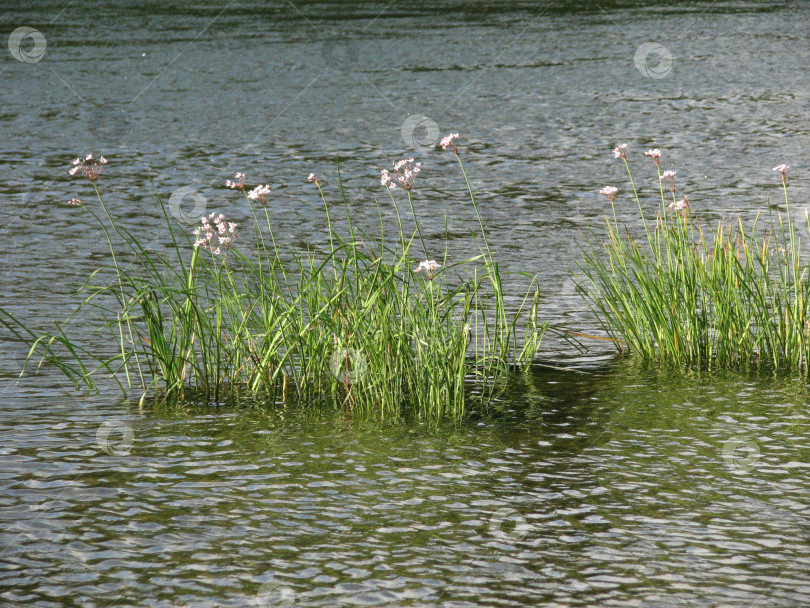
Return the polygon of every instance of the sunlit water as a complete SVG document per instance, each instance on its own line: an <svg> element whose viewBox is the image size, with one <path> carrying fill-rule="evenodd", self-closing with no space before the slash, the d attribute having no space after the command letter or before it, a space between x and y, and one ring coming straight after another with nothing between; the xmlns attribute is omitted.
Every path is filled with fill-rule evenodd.
<svg viewBox="0 0 810 608"><path fill-rule="evenodd" d="M452 260L475 253L476 245L467 235L476 225L454 157L429 146L440 133L461 132L462 154L494 246L508 269L540 274L545 319L577 331L598 330L566 280L575 265L584 228L596 227L606 208L598 188L612 183L621 189L618 211L631 227L636 218L623 165L609 154L615 144L626 141L644 205L655 208L656 175L643 150L659 146L694 208L709 219L783 210L773 164L788 162L791 194L799 217L808 202L808 6L800 2L557 2L388 4L359 3L103 4L47 2L1 14L4 37L21 25L40 30L48 46L42 58L3 51L2 163L2 305L39 329L68 316L74 284L107 260L104 242L86 214L65 204L73 195L92 202L89 182L66 175L71 158L89 151L111 159L99 186L114 212L155 249L167 242L149 179L168 203L175 227L189 231L201 212L221 211L247 225L250 210L223 181L242 170L251 184L271 183L271 216L284 243L321 247L327 234L317 191L303 180L311 170L324 177L329 201L338 202L337 157L356 222L374 232L379 210L393 221L391 202L379 184L379 169L408 154L424 162L413 196L424 233L437 245L448 219ZM550 337L541 357L570 371L537 370L496 412L454 428L393 427L291 409L141 410L107 390L96 396L77 395L54 373L13 382L27 351L3 335L0 422L0 604L50 606L805 606L810 600L810 481L805 387L800 383L725 375L681 379L610 362L611 351L597 344L585 353ZM644 43L663 45L646 61L636 53ZM80 337L89 329L78 319L67 330Z"/></svg>

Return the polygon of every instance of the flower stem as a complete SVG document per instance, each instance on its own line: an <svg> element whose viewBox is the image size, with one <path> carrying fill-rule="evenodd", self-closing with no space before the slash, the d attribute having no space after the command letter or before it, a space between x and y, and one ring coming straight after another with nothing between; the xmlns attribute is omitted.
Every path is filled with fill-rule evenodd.
<svg viewBox="0 0 810 608"><path fill-rule="evenodd" d="M464 177L468 190L481 230L482 235L489 259L491 262L492 254L488 242L485 229L475 199L466 171L459 155L457 154L456 156Z"/></svg>
<svg viewBox="0 0 810 608"><path fill-rule="evenodd" d="M407 191L408 199L412 213L413 220L416 225L417 232L421 241L426 258L429 258L426 245L421 232L416 214L414 208L411 193L409 188Z"/></svg>

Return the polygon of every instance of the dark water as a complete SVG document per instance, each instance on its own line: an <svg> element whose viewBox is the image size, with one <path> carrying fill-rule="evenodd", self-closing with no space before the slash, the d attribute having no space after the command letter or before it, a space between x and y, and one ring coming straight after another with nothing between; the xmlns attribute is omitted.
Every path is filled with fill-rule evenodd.
<svg viewBox="0 0 810 608"><path fill-rule="evenodd" d="M303 181L311 170L324 177L330 201L338 200L337 157L356 221L373 232L379 204L385 218L394 218L390 202L379 184L379 169L409 154L424 162L413 196L423 230L436 245L448 219L453 257L468 256L477 246L466 234L475 224L453 156L430 147L438 135L460 131L465 164L495 247L508 269L541 274L544 313L552 323L584 332L597 329L566 279L575 266L584 228L596 226L606 209L601 186L620 187L619 212L632 225L635 207L623 167L609 152L626 140L643 200L654 206L657 177L643 150L659 146L692 205L709 219L780 210L775 163L790 163L790 191L799 217L810 202L807 2L394 2L68 3L4 4L0 18L4 40L22 25L39 31L0 53L3 223L0 304L40 329L70 313L74 284L106 261L105 244L85 214L64 204L73 196L92 201L88 182L66 175L72 157L91 152L110 158L99 187L116 215L155 249L167 244L149 178L169 205L175 226L189 231L202 212L221 211L246 224L250 210L223 182L243 170L251 184L272 184L271 211L279 236L295 246L319 246L327 236L317 191ZM149 411L119 400L110 389L92 397L75 393L54 373L14 382L26 350L1 336L0 604L47 606L802 606L810 602L810 487L806 389L801 383L730 376L673 377L609 363L611 352L596 344L585 354L551 337L542 358L579 371L536 371L496 418L454 428L388 427L291 410ZM76 320L67 329L81 336L88 328Z"/></svg>

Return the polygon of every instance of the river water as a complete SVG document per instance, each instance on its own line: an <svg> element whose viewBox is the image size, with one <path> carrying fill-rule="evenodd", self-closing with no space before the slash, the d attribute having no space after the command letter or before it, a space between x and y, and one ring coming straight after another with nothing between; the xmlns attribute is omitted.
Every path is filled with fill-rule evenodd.
<svg viewBox="0 0 810 608"><path fill-rule="evenodd" d="M67 175L72 157L92 152L110 159L98 186L117 217L156 250L168 244L153 190L167 201L174 226L189 231L203 212L221 211L246 224L250 210L223 182L243 170L250 184L269 183L275 233L292 246L320 247L327 237L320 199L305 176L321 175L331 204L339 201L337 160L355 222L373 232L379 217L395 217L378 172L400 157L414 156L423 163L413 194L423 233L438 248L447 223L451 260L474 254L475 221L454 156L435 149L435 138L455 130L462 135L461 153L494 246L506 270L540 274L544 315L553 325L592 333L599 329L570 285L584 229L597 228L606 210L600 187L617 185L620 221L637 222L624 168L609 152L625 141L642 200L654 209L658 178L644 149L663 149L662 169L677 169L678 187L707 220L783 211L775 164L787 162L794 213L802 219L808 198L810 8L806 2L384 2L148 2L47 2L3 7L2 100L3 224L0 305L41 330L71 313L76 284L106 260L105 243L86 214L65 204L73 196L92 201L89 183ZM810 602L810 445L804 383L728 374L682 376L632 367L597 342L585 352L550 336L543 351L540 366L503 402L502 411L450 428L379 425L321 412L269 408L144 410L105 387L95 396L75 392L52 370L15 380L27 350L4 334L0 360L0 604L47 606L804 606ZM72 336L85 336L90 327L78 319L66 325Z"/></svg>

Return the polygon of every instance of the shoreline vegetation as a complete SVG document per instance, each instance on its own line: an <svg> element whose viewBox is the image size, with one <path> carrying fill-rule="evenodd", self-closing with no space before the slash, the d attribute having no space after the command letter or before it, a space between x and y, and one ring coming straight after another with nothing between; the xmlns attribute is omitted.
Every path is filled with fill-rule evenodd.
<svg viewBox="0 0 810 608"><path fill-rule="evenodd" d="M312 174L306 179L320 193L329 234L326 251L298 251L275 239L270 185L247 186L244 172L225 183L248 200L254 225L245 230L221 213L204 215L192 236L175 230L163 201L156 195L172 242L167 256L150 250L111 216L98 185L108 160L91 154L75 159L69 173L89 180L95 196L89 204L75 198L68 202L96 219L109 248L112 267L93 272L79 291L85 296L76 313L101 311L105 322L99 329L116 349L113 355L100 355L67 336L59 323L54 333L36 331L0 307L0 322L19 340L30 346L21 375L34 362L56 366L78 388L97 389L97 378L115 382L125 394L140 394L140 401L226 403L246 396L267 403L328 404L339 410L393 420L413 416L426 421L463 418L471 409L487 410L521 373L531 369L546 332L612 341L617 350L647 363L686 369L765 369L807 376L810 353L810 311L808 307L808 264L802 265L787 192L787 164L775 167L782 180L786 211L774 225L760 228L760 214L747 229L741 221L718 221L713 229L694 211L686 195L678 201L675 171L660 171L661 150L646 151L658 170L660 199L653 218L638 193L627 158L628 144L616 146L613 156L624 161L643 228L636 236L616 218L617 187L602 188L612 207L602 236L590 229L585 234L579 266L585 279L576 287L609 337L605 338L551 327L539 319L540 285L535 276L516 310L508 310L499 266L490 249L486 231L459 152L459 134L442 137L441 148L454 154L468 189L470 202L481 232L479 254L464 260L453 260L446 233L442 251L428 249L420 231L411 193L422 165L411 158L400 160L380 175L397 218L396 229L387 233L379 202L380 234L374 238L354 226L341 182L339 202L329 201L321 179ZM347 234L336 231L330 213L345 213ZM416 231L407 234L400 209L415 222Z"/></svg>

